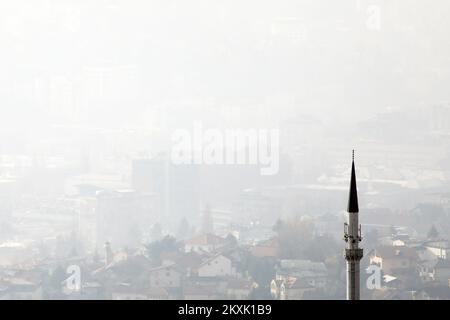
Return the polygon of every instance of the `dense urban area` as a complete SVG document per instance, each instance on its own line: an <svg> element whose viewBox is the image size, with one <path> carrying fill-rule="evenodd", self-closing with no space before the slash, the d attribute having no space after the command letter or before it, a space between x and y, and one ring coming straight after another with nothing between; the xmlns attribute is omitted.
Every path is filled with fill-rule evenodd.
<svg viewBox="0 0 450 320"><path fill-rule="evenodd" d="M0 4L0 36L5 47L0 56L0 299L112 299L116 300L203 299L345 299L346 280L343 238L349 188L352 149L356 150L355 158L362 237L361 299L450 299L450 98L447 85L450 79L449 4L440 0L434 8L423 1L341 1L324 6L322 1L281 1L275 8L266 1L253 1L221 3L210 1L132 1L66 1L42 1L38 9L21 1ZM191 132L200 124L204 130L276 130L279 144L271 150L278 160L275 174L261 175L261 163L200 163L180 164L173 161L173 133L181 129ZM249 141L242 150L254 148Z"/></svg>

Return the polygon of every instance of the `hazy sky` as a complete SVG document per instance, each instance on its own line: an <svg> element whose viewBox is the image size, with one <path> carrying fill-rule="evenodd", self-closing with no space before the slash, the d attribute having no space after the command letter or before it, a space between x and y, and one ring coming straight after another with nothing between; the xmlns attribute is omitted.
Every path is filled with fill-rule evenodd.
<svg viewBox="0 0 450 320"><path fill-rule="evenodd" d="M447 1L338 1L182 1L18 1L0 2L0 31L1 43L0 108L9 114L16 110L35 113L46 119L49 113L65 110L70 114L106 108L112 117L116 113L138 119L144 110L168 102L182 112L187 100L200 104L210 99L216 104L237 104L244 109L247 102L261 104L276 100L278 105L292 103L298 112L315 114L323 119L346 115L366 116L390 107L447 100L449 94L445 85L450 79L448 20L450 6Z"/></svg>

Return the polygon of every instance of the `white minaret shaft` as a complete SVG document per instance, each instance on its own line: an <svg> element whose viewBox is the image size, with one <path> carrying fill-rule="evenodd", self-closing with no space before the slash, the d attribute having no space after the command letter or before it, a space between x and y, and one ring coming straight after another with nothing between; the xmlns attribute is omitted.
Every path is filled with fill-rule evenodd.
<svg viewBox="0 0 450 320"><path fill-rule="evenodd" d="M363 256L363 250L359 248L359 243L362 239L361 234L358 215L359 215L358 198L357 193L356 178L354 162L354 153L353 151L352 162L352 168L350 184L349 198L347 211L348 211L347 221L344 226L344 239L347 243L344 256L347 262L347 300L360 300L360 261Z"/></svg>

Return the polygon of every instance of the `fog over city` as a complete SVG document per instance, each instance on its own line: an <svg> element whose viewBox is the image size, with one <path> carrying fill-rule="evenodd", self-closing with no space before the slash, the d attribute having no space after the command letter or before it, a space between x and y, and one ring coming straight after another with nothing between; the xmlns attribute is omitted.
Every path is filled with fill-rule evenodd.
<svg viewBox="0 0 450 320"><path fill-rule="evenodd" d="M346 299L346 269L344 233L354 150L362 238L361 299L450 299L450 20L450 2L443 0L244 0L129 0L0 0L0 299L164 299L279 299L283 300Z"/></svg>

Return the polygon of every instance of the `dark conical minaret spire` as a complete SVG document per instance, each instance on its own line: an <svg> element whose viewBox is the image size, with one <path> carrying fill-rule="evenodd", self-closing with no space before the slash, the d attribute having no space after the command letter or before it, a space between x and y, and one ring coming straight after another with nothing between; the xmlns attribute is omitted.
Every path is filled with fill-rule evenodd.
<svg viewBox="0 0 450 320"><path fill-rule="evenodd" d="M357 191L355 167L354 162L354 149L352 155L352 166L351 173L349 197L347 210L348 212L347 221L344 225L344 239L347 245L346 246L344 255L347 262L347 300L360 300L360 261L363 256L363 249L359 248L359 243L362 239L361 234L361 229L359 223L359 212Z"/></svg>
<svg viewBox="0 0 450 320"><path fill-rule="evenodd" d="M350 187L348 205L347 212L351 212L354 213L359 212L358 201L357 188L356 181L356 177L354 161L354 149L352 152L352 165L351 174Z"/></svg>

